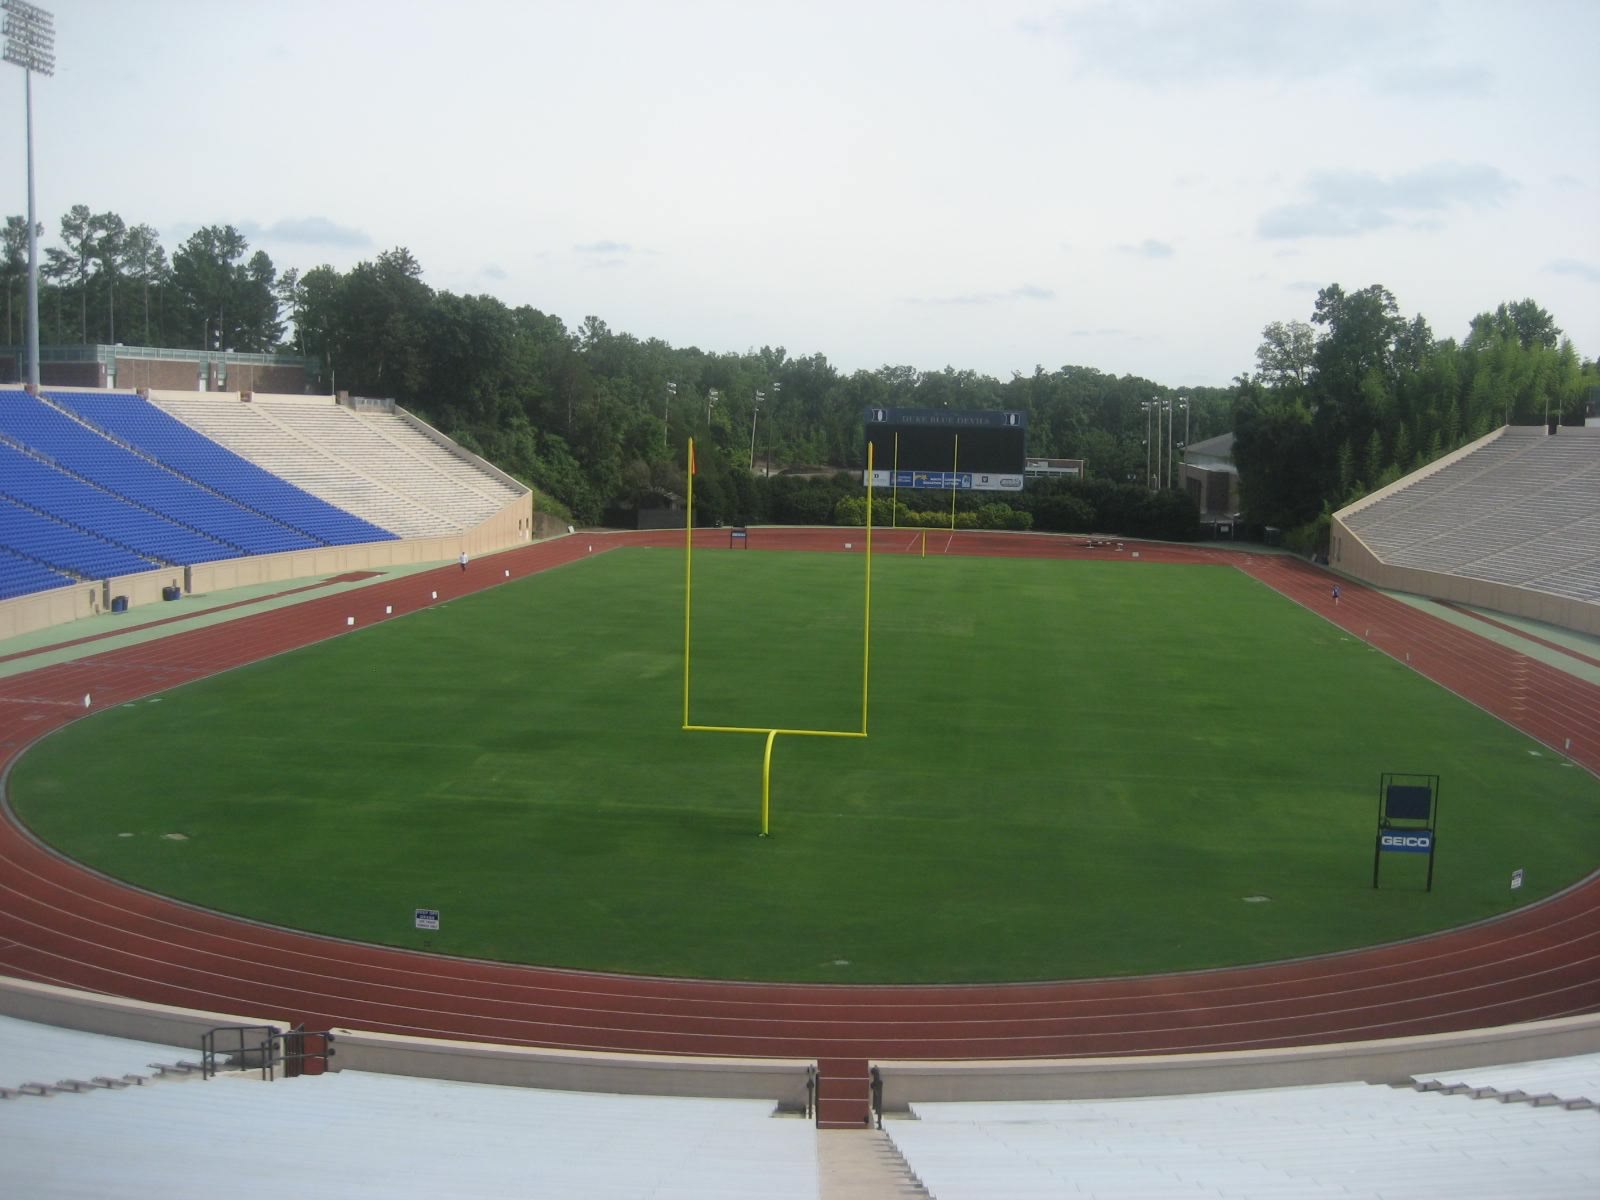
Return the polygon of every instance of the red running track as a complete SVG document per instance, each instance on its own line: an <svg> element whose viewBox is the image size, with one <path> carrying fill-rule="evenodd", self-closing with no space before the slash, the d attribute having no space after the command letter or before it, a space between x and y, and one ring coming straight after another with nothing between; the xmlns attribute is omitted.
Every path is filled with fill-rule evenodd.
<svg viewBox="0 0 1600 1200"><path fill-rule="evenodd" d="M782 1057L973 1058L1147 1054L1297 1045L1467 1029L1600 1010L1600 876L1498 920L1395 945L1278 964L1184 974L1038 984L886 987L723 983L587 973L447 958L334 940L222 916L118 884L41 847L15 824L8 809L0 826L0 973L172 1005L305 1021L310 1028L349 1027L418 1035L585 1049ZM364 626L478 590L624 544L681 545L681 534L572 536L475 562L463 573L455 565L0 680L0 764L7 764L32 740L82 714L85 692L97 709L346 632L349 614ZM1350 581L1334 607L1328 575L1292 558L1132 543L1097 547L1055 536L930 533L927 551L1132 560L1213 564L1242 570L1538 738L1600 770L1600 689ZM860 534L841 530L755 530L757 548L861 550ZM877 553L920 552L920 533L888 531L875 535ZM727 546L723 532L703 531L696 545Z"/></svg>

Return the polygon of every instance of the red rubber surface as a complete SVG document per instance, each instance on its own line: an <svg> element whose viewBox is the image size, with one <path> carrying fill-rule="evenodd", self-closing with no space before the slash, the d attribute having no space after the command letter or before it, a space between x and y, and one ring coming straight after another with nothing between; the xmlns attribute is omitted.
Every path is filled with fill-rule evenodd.
<svg viewBox="0 0 1600 1200"><path fill-rule="evenodd" d="M406 1034L590 1049L793 1057L954 1058L1142 1054L1307 1044L1465 1029L1600 1010L1600 874L1548 901L1484 924L1393 946L1273 965L1186 974L1044 984L892 987L741 984L606 975L460 960L327 939L225 917L118 885L35 844L7 813L0 825L0 973L162 1003ZM0 764L9 763L28 742L82 714L85 692L98 709L345 632L351 614L363 626L430 605L500 583L623 544L680 545L681 532L634 535L577 535L501 555L268 612L0 680ZM1600 771L1600 689L1349 581L1336 609L1329 596L1332 576L1291 558L1132 543L1090 548L1077 539L1020 535L929 533L927 552L1097 558L1209 564L1241 570L1324 616L1533 736ZM754 548L863 550L859 530L751 530ZM875 553L919 552L921 534L903 530L875 534ZM727 547L726 531L702 531L696 546Z"/></svg>

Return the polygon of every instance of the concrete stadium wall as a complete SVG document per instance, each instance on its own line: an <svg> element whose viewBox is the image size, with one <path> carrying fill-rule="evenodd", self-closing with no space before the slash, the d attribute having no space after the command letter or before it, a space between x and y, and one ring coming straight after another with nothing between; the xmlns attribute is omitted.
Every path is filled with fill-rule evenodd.
<svg viewBox="0 0 1600 1200"><path fill-rule="evenodd" d="M770 1100L785 1110L804 1111L807 1099L808 1059L752 1059L598 1053L465 1042L335 1029L335 1056L329 1068L336 1071L355 1070L479 1083L605 1093Z"/></svg>
<svg viewBox="0 0 1600 1200"><path fill-rule="evenodd" d="M1405 592L1438 600L1483 608L1543 622L1585 634L1600 636L1600 605L1517 586L1384 563L1345 523L1340 513L1333 517L1330 532L1330 565L1352 577L1381 588Z"/></svg>
<svg viewBox="0 0 1600 1200"><path fill-rule="evenodd" d="M127 595L130 610L162 602L162 589L173 584L196 593L405 565L454 560L464 550L473 558L528 543L532 537L532 496L527 493L478 526L459 535L358 544L221 560L186 568L170 568L115 578L106 582L80 583L0 603L0 640L94 615L109 607L109 597Z"/></svg>
<svg viewBox="0 0 1600 1200"><path fill-rule="evenodd" d="M915 1102L1096 1099L1187 1094L1346 1082L1390 1083L1448 1068L1468 1068L1600 1052L1600 1013L1539 1022L1424 1036L1291 1048L1164 1056L1028 1061L877 1061L883 1082L885 1111L902 1111Z"/></svg>
<svg viewBox="0 0 1600 1200"><path fill-rule="evenodd" d="M1444 1070L1600 1053L1600 1013L1536 1022L1424 1036L1275 1049L1161 1056L1055 1060L930 1061L881 1060L874 1063L883 1078L885 1111L902 1111L916 1102L1093 1099L1187 1094L1346 1082L1391 1083ZM810 1060L721 1058L589 1052L432 1039L336 1028L331 1068L509 1086L620 1094L762 1099L791 1111L803 1111ZM225 1014L145 1003L0 976L0 1013L27 1021L171 1045L198 1045L201 1035L214 1027L236 1025L291 1026L285 1018Z"/></svg>
<svg viewBox="0 0 1600 1200"><path fill-rule="evenodd" d="M202 371L198 357L192 360L154 359L118 356L116 368L116 382L119 391L132 391L162 389L192 393L196 392Z"/></svg>
<svg viewBox="0 0 1600 1200"><path fill-rule="evenodd" d="M293 1024L282 1017L241 1016L141 1002L0 976L0 1014L35 1023L124 1038L176 1046L192 1046L198 1055L203 1035L216 1027L241 1025L270 1026L287 1031Z"/></svg>

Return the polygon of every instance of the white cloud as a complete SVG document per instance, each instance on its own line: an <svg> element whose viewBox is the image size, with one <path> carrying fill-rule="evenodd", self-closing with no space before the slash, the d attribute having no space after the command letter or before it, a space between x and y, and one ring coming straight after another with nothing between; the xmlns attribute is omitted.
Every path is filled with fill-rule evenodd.
<svg viewBox="0 0 1600 1200"><path fill-rule="evenodd" d="M244 222L236 227L248 238L288 244L358 249L373 246L373 239L365 231L340 224L321 215L281 219L266 227L254 222Z"/></svg>
<svg viewBox="0 0 1600 1200"><path fill-rule="evenodd" d="M1346 170L1313 172L1306 181L1304 200L1269 209L1258 219L1257 232L1262 238L1352 237L1386 228L1405 220L1415 227L1439 229L1438 219L1417 217L1422 213L1440 213L1459 208L1480 208L1501 203L1515 192L1520 185L1493 166L1444 162L1385 178L1371 172Z"/></svg>
<svg viewBox="0 0 1600 1200"><path fill-rule="evenodd" d="M1137 244L1122 244L1117 247L1118 251L1123 254L1153 259L1171 258L1175 252L1171 244L1157 239L1147 238Z"/></svg>
<svg viewBox="0 0 1600 1200"><path fill-rule="evenodd" d="M1571 259L1560 259L1547 264L1544 269L1550 273L1575 277L1590 283L1600 283L1600 267L1594 264Z"/></svg>
<svg viewBox="0 0 1600 1200"><path fill-rule="evenodd" d="M1264 3L1255 0L1170 0L1140 3L1106 1L1023 19L1024 32L1046 36L1068 47L1083 71L1106 74L1154 88L1236 78L1306 80L1399 55L1404 47L1415 52L1431 41L1425 31L1427 14L1411 6L1356 0L1346 3L1321 3L1292 0Z"/></svg>
<svg viewBox="0 0 1600 1200"><path fill-rule="evenodd" d="M913 304L979 306L1014 300L1037 301L1055 300L1056 294L1053 290L1030 284L1024 284L1006 291L977 292L933 297L908 297L906 302Z"/></svg>

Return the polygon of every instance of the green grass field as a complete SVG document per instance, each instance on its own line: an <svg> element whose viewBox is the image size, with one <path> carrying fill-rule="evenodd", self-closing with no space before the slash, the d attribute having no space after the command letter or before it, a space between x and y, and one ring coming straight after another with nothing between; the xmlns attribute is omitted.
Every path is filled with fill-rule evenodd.
<svg viewBox="0 0 1600 1200"><path fill-rule="evenodd" d="M774 755L772 838L759 839L761 736L682 731L682 556L677 551L624 549L88 718L43 741L15 767L10 786L19 815L49 842L115 876L214 908L326 933L460 954L608 970L753 979L901 982L1063 978L1254 962L1392 940L1493 915L1581 879L1600 859L1600 781L1229 568L880 556L875 563L870 738L779 738ZM862 559L838 554L702 553L695 558L694 722L851 730L860 726ZM1370 889L1378 776L1389 769L1442 775L1436 886L1424 895L1421 856L1385 855L1383 891ZM417 906L442 910L438 934L413 930Z"/></svg>

